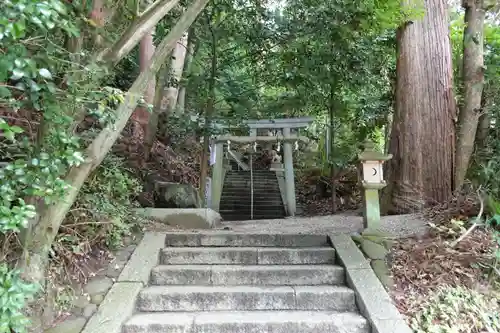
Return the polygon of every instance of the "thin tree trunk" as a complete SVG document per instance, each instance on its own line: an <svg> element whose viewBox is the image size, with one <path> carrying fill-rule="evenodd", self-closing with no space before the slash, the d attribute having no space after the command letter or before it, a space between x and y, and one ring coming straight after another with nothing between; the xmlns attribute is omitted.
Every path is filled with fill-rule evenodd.
<svg viewBox="0 0 500 333"><path fill-rule="evenodd" d="M189 36L187 44L187 53L185 57L185 61L183 71L183 78L180 83L178 96L177 103L177 108L181 114L185 112L187 80L189 76L191 71L191 67L194 57L196 48L194 34L194 30L193 27L189 33Z"/></svg>
<svg viewBox="0 0 500 333"><path fill-rule="evenodd" d="M459 116L459 127L457 139L456 157L455 184L456 189L460 189L464 183L472 154L474 150L474 143L481 113L481 101L484 78L483 39L484 22L485 18L484 0L463 0L462 5L465 10L464 20L466 25L464 29L463 50L463 65L462 67L464 104Z"/></svg>
<svg viewBox="0 0 500 333"><path fill-rule="evenodd" d="M98 167L113 145L126 125L138 102L139 96L144 93L150 80L158 71L175 46L177 41L191 25L210 0L196 0L182 16L179 21L159 45L150 63L148 70L142 72L134 82L116 112L117 119L102 130L92 142L86 150L86 159L84 163L71 169L65 179L69 187L66 196L58 202L44 207L40 213L40 217L38 221L33 227L30 240L23 250L23 255L20 261L21 268L27 278L36 283L43 284L48 261L48 257L53 242L58 232L60 226L65 216L74 202L80 189L90 173Z"/></svg>
<svg viewBox="0 0 500 333"><path fill-rule="evenodd" d="M113 65L117 63L127 55L140 41L146 34L154 28L159 21L179 3L179 0L157 0L142 13L129 27L121 36L119 40L111 47L104 50L96 57L97 59Z"/></svg>
<svg viewBox="0 0 500 333"><path fill-rule="evenodd" d="M491 115L489 112L487 105L487 99L486 95L487 86L484 86L482 94L481 107L482 113L480 117L476 135L475 145L477 151L483 150L486 146L486 141L490 133L491 123Z"/></svg>
<svg viewBox="0 0 500 333"><path fill-rule="evenodd" d="M215 98L215 85L217 73L217 40L212 27L210 27L212 38L212 49L211 70L211 74L209 84L209 95L205 112L205 124L203 138L204 138L202 152L200 160L200 176L199 186L200 199L201 197L204 204L205 202L205 195L206 183L208 175L209 142L210 138L211 122L214 110Z"/></svg>
<svg viewBox="0 0 500 333"><path fill-rule="evenodd" d="M171 102L169 106L169 110L166 112L170 113L175 110L177 104L179 88L179 84L182 78L183 70L187 53L188 41L188 32L183 37L179 39L172 55L171 64L171 76L169 86L168 93L168 97Z"/></svg>
<svg viewBox="0 0 500 333"><path fill-rule="evenodd" d="M391 198L382 202L391 205L383 210L404 213L420 210L425 204L446 201L450 196L453 188L454 132L455 105L452 88L452 68L450 44L448 33L448 16L446 0L425 0L426 9L424 18L406 24L399 29L397 41L397 79L395 111L389 148L394 157L388 164L388 186L383 195Z"/></svg>
<svg viewBox="0 0 500 333"><path fill-rule="evenodd" d="M153 142L158 130L158 123L159 115L164 113L167 119L176 106L177 98L177 83L182 75L182 70L184 62L184 58L186 53L187 33L178 40L171 56L170 63L162 72L163 80L162 86L157 86L154 99L155 99L154 113L149 120L146 126L145 133L145 142L146 156L149 157L153 144Z"/></svg>
<svg viewBox="0 0 500 333"><path fill-rule="evenodd" d="M330 146L330 154L329 158L330 168L331 191L332 209L332 214L336 214L337 210L336 189L336 184L335 165L333 161L335 145L335 136L334 121L335 105L333 84L330 84L330 99L329 103L330 137L329 135L330 142L328 143Z"/></svg>
<svg viewBox="0 0 500 333"><path fill-rule="evenodd" d="M150 31L141 39L139 47L139 63L141 72L148 69L149 63L154 53L155 49L153 38L154 33L154 29ZM148 125L150 114L147 106L138 106L132 115L132 119L136 121L139 126L145 131ZM155 77L153 77L148 84L144 97L145 102L149 105L154 103L155 93Z"/></svg>

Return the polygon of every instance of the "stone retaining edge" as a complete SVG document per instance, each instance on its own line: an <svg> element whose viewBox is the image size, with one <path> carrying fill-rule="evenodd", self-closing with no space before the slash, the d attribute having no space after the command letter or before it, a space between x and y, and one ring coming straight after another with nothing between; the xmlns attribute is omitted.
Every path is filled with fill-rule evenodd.
<svg viewBox="0 0 500 333"><path fill-rule="evenodd" d="M144 286L142 282L116 282L107 294L97 311L89 320L81 333L122 333L122 325L131 317L135 310L137 296Z"/></svg>
<svg viewBox="0 0 500 333"><path fill-rule="evenodd" d="M106 295L102 303L95 314L89 320L81 333L121 333L123 324L132 316L136 309L136 302L138 294L144 287L148 285L151 269L159 263L159 252L165 245L166 233L150 232L146 232L143 237L140 243L132 254L128 262L125 266L120 275L110 290Z"/></svg>
<svg viewBox="0 0 500 333"><path fill-rule="evenodd" d="M362 315L370 321L371 329L371 333L411 333L413 332L406 323L403 317L399 312L372 269L369 263L349 235L343 234L328 235L331 242L336 251L337 260L346 269L346 280L349 287L355 291L356 295L356 303Z"/></svg>
<svg viewBox="0 0 500 333"><path fill-rule="evenodd" d="M143 285L147 285L149 281L151 270L154 267L159 264L159 254L161 249L165 247L166 233L152 232L146 232L141 242L137 247L118 278L118 282L141 282Z"/></svg>

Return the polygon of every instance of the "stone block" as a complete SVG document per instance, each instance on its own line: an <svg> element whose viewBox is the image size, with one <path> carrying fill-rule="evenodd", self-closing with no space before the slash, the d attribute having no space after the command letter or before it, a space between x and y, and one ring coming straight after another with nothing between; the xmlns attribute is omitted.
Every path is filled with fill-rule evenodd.
<svg viewBox="0 0 500 333"><path fill-rule="evenodd" d="M139 314L134 316L123 325L123 329L121 333L166 333L164 332L173 333L185 333L190 332L193 325L195 315L191 313L152 313L148 314ZM109 333L104 330L99 333Z"/></svg>
<svg viewBox="0 0 500 333"><path fill-rule="evenodd" d="M195 248L182 247L180 248L165 248L161 250L160 257L160 264L166 265L187 264L244 264L253 265L257 264L257 248L211 248L193 247Z"/></svg>
<svg viewBox="0 0 500 333"><path fill-rule="evenodd" d="M211 266L199 265L162 265L154 267L151 271L151 277L150 281L152 285L211 285Z"/></svg>
<svg viewBox="0 0 500 333"><path fill-rule="evenodd" d="M387 255L389 252L384 246L376 243L369 240L364 239L361 244L361 248L367 257L374 260L384 260Z"/></svg>
<svg viewBox="0 0 500 333"><path fill-rule="evenodd" d="M356 303L361 313L368 319L401 319L401 315L392 302L392 300L385 290L373 271L372 269L362 270L351 270L347 269L347 278L348 286L356 291Z"/></svg>
<svg viewBox="0 0 500 333"><path fill-rule="evenodd" d="M135 301L139 292L144 285L140 282L118 282L113 285L95 314L89 320L82 333L122 333L122 324L133 314L135 307Z"/></svg>
<svg viewBox="0 0 500 333"><path fill-rule="evenodd" d="M350 313L321 312L311 311L278 311L274 312L261 311L257 312L240 312L206 313L196 316L193 333L202 333L264 332L283 333L314 333L318 332L341 333L347 332L352 333L369 333L369 326L366 320L358 315Z"/></svg>
<svg viewBox="0 0 500 333"><path fill-rule="evenodd" d="M187 311L222 311L245 310L281 310L294 309L295 303L294 290L290 287L241 286L170 286L166 287L155 286L147 288L141 292L138 301L138 310L145 312L153 312L164 311L168 312Z"/></svg>
<svg viewBox="0 0 500 333"><path fill-rule="evenodd" d="M335 250L332 248L325 247L321 248L264 248L258 250L258 263L266 265L289 264L333 264L335 261Z"/></svg>
<svg viewBox="0 0 500 333"><path fill-rule="evenodd" d="M259 234L237 233L226 231L228 232L206 233L201 235L201 246L235 247L314 247L329 246L327 236L306 234Z"/></svg>
<svg viewBox="0 0 500 333"><path fill-rule="evenodd" d="M406 323L403 319L396 319L392 320L390 319L382 320L378 319L374 319L371 323L372 328L371 333L413 333L413 331Z"/></svg>
<svg viewBox="0 0 500 333"><path fill-rule="evenodd" d="M188 233L173 232L171 233L166 233L164 243L165 241L165 246L170 247L197 247L201 246L201 234L196 232Z"/></svg>
<svg viewBox="0 0 500 333"><path fill-rule="evenodd" d="M316 265L312 266L292 265L272 265L268 266L262 265L256 266L213 266L211 279L213 285L283 285L287 286L294 285L339 285L344 283L344 271L341 267L330 265Z"/></svg>
<svg viewBox="0 0 500 333"><path fill-rule="evenodd" d="M295 286L294 288L296 296L296 309L301 310L326 310L344 312L350 311L354 312L357 310L355 302L355 295L354 291L348 288L339 286Z"/></svg>
<svg viewBox="0 0 500 333"><path fill-rule="evenodd" d="M222 219L219 213L209 208L144 208L136 210L141 215L152 218L168 225L175 226L187 229L211 229L220 226Z"/></svg>
<svg viewBox="0 0 500 333"><path fill-rule="evenodd" d="M130 259L119 276L118 281L125 282L141 282L146 285L149 282L150 272L152 268L158 264L159 251L164 246L165 240L165 234L152 232L147 232L144 236L141 242L137 247L131 256Z"/></svg>
<svg viewBox="0 0 500 333"><path fill-rule="evenodd" d="M342 234L329 235L329 237L331 242L336 252L338 261L341 265L347 269L371 269L369 263L363 254L356 245L352 239L348 235Z"/></svg>

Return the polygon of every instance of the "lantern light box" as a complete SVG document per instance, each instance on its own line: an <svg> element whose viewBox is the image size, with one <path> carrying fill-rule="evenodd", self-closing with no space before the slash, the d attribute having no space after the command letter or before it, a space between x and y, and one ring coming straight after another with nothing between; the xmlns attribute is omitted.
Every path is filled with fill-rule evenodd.
<svg viewBox="0 0 500 333"><path fill-rule="evenodd" d="M368 161L363 161L363 180L367 183L384 183L383 172L383 161L379 161L367 160Z"/></svg>

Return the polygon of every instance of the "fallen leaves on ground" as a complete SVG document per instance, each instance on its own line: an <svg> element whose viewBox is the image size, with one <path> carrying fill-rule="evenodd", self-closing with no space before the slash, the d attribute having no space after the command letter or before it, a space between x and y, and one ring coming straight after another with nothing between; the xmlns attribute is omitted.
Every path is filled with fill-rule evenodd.
<svg viewBox="0 0 500 333"><path fill-rule="evenodd" d="M432 292L445 285L470 288L477 291L486 292L490 290L489 282L485 276L485 268L492 263L494 245L491 232L484 229L478 229L473 232L453 248L449 244L458 237L457 226L450 223L447 227L433 228L429 235L421 239L411 238L400 240L392 250L392 269L395 285L391 293L396 305L402 314L410 318L416 314L422 308L423 300L427 299Z"/></svg>

